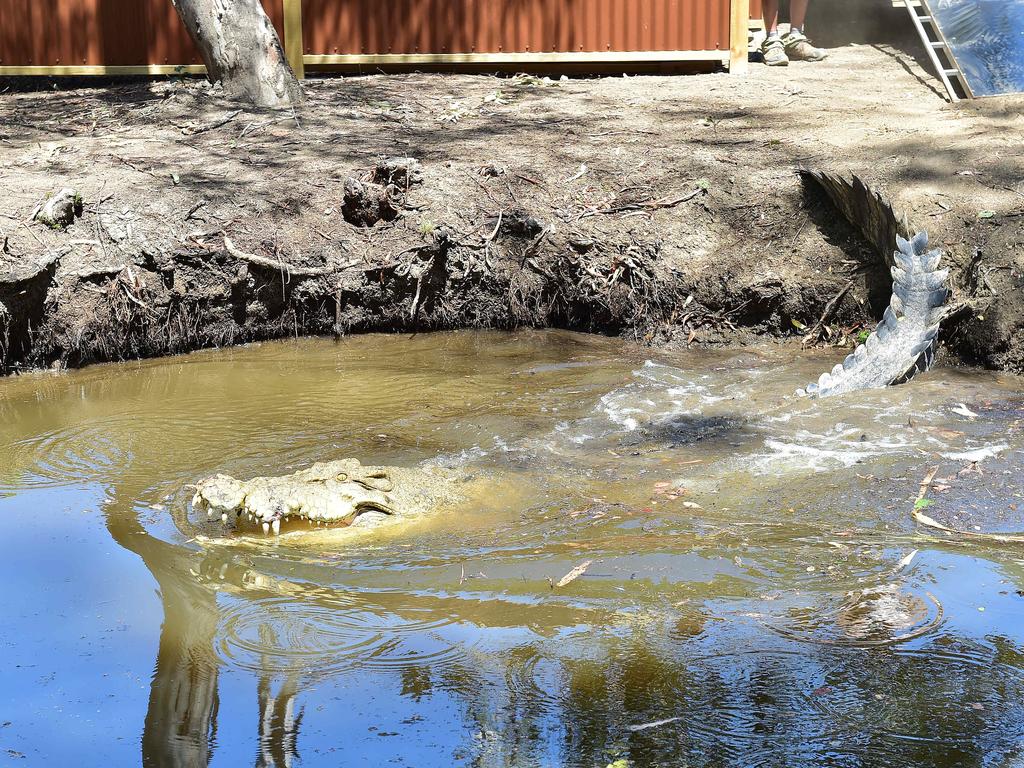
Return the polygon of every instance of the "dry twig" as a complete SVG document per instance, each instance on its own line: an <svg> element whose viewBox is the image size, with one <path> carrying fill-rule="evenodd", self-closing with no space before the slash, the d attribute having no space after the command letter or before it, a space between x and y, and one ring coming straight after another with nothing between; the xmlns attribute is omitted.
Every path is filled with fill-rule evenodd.
<svg viewBox="0 0 1024 768"><path fill-rule="evenodd" d="M802 344L805 345L817 341L826 322L841 301L853 286L854 280L849 280L843 287L826 305L820 318L802 340Z"/></svg>
<svg viewBox="0 0 1024 768"><path fill-rule="evenodd" d="M641 203L633 203L601 209L596 209L583 212L577 220L596 215L602 215L619 213L629 211L646 211L671 208L688 201L707 191L703 186L698 188L680 197L672 199L651 200Z"/></svg>

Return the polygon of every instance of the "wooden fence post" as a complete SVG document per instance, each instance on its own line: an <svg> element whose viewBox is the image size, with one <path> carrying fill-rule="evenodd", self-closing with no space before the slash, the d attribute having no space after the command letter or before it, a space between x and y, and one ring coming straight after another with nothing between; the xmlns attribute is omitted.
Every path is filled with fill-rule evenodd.
<svg viewBox="0 0 1024 768"><path fill-rule="evenodd" d="M730 61L729 70L731 74L744 75L748 73L748 47L750 0L730 0Z"/></svg>
<svg viewBox="0 0 1024 768"><path fill-rule="evenodd" d="M303 38L301 0L283 0L284 20L284 44L285 54L297 79L304 79Z"/></svg>

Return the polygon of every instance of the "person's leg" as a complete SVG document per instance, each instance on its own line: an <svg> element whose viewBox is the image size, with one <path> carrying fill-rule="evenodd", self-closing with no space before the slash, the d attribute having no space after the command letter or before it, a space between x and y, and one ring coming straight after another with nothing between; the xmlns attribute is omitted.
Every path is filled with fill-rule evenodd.
<svg viewBox="0 0 1024 768"><path fill-rule="evenodd" d="M790 0L790 20L791 28L801 32L803 31L804 24L809 0Z"/></svg>
<svg viewBox="0 0 1024 768"><path fill-rule="evenodd" d="M827 52L822 49L814 47L807 39L803 32L804 23L808 6L810 0L790 0L790 15L791 31L781 39L784 45L785 52L789 58L795 60L818 61L827 57Z"/></svg>
<svg viewBox="0 0 1024 768"><path fill-rule="evenodd" d="M762 4L765 29L766 35L778 34L779 0L764 0ZM806 12L806 4L807 0L803 0L804 10Z"/></svg>
<svg viewBox="0 0 1024 768"><path fill-rule="evenodd" d="M783 66L788 65L789 61L785 51L785 47L780 37L778 29L779 0L764 0L762 5L765 25L766 38L762 45L762 55L766 64L770 66Z"/></svg>

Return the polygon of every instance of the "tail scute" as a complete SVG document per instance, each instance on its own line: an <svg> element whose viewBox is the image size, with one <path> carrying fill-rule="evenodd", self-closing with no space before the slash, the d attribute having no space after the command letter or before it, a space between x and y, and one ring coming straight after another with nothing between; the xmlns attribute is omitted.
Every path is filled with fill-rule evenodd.
<svg viewBox="0 0 1024 768"><path fill-rule="evenodd" d="M927 233L922 232L909 239L896 235L897 250L894 255L892 296L880 322L866 340L829 372L822 374L816 385L810 385L801 393L811 396L822 396L869 386L881 386L902 382L930 368L934 359L942 307L948 299L948 269L938 269L942 252L928 249ZM892 359L884 357L887 351Z"/></svg>

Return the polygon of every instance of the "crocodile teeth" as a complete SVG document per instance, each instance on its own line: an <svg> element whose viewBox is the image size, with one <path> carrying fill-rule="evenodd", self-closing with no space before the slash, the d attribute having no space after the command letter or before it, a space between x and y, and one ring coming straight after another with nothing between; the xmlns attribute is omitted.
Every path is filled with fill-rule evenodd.
<svg viewBox="0 0 1024 768"><path fill-rule="evenodd" d="M281 523L280 519L275 519L272 523L272 527L274 535L279 535L280 533Z"/></svg>
<svg viewBox="0 0 1024 768"><path fill-rule="evenodd" d="M221 518L222 524L227 524L228 520L228 515L225 511L223 514L222 512Z"/></svg>
<svg viewBox="0 0 1024 768"><path fill-rule="evenodd" d="M265 522L262 523L262 529L265 536L269 533L270 527L269 523Z"/></svg>

